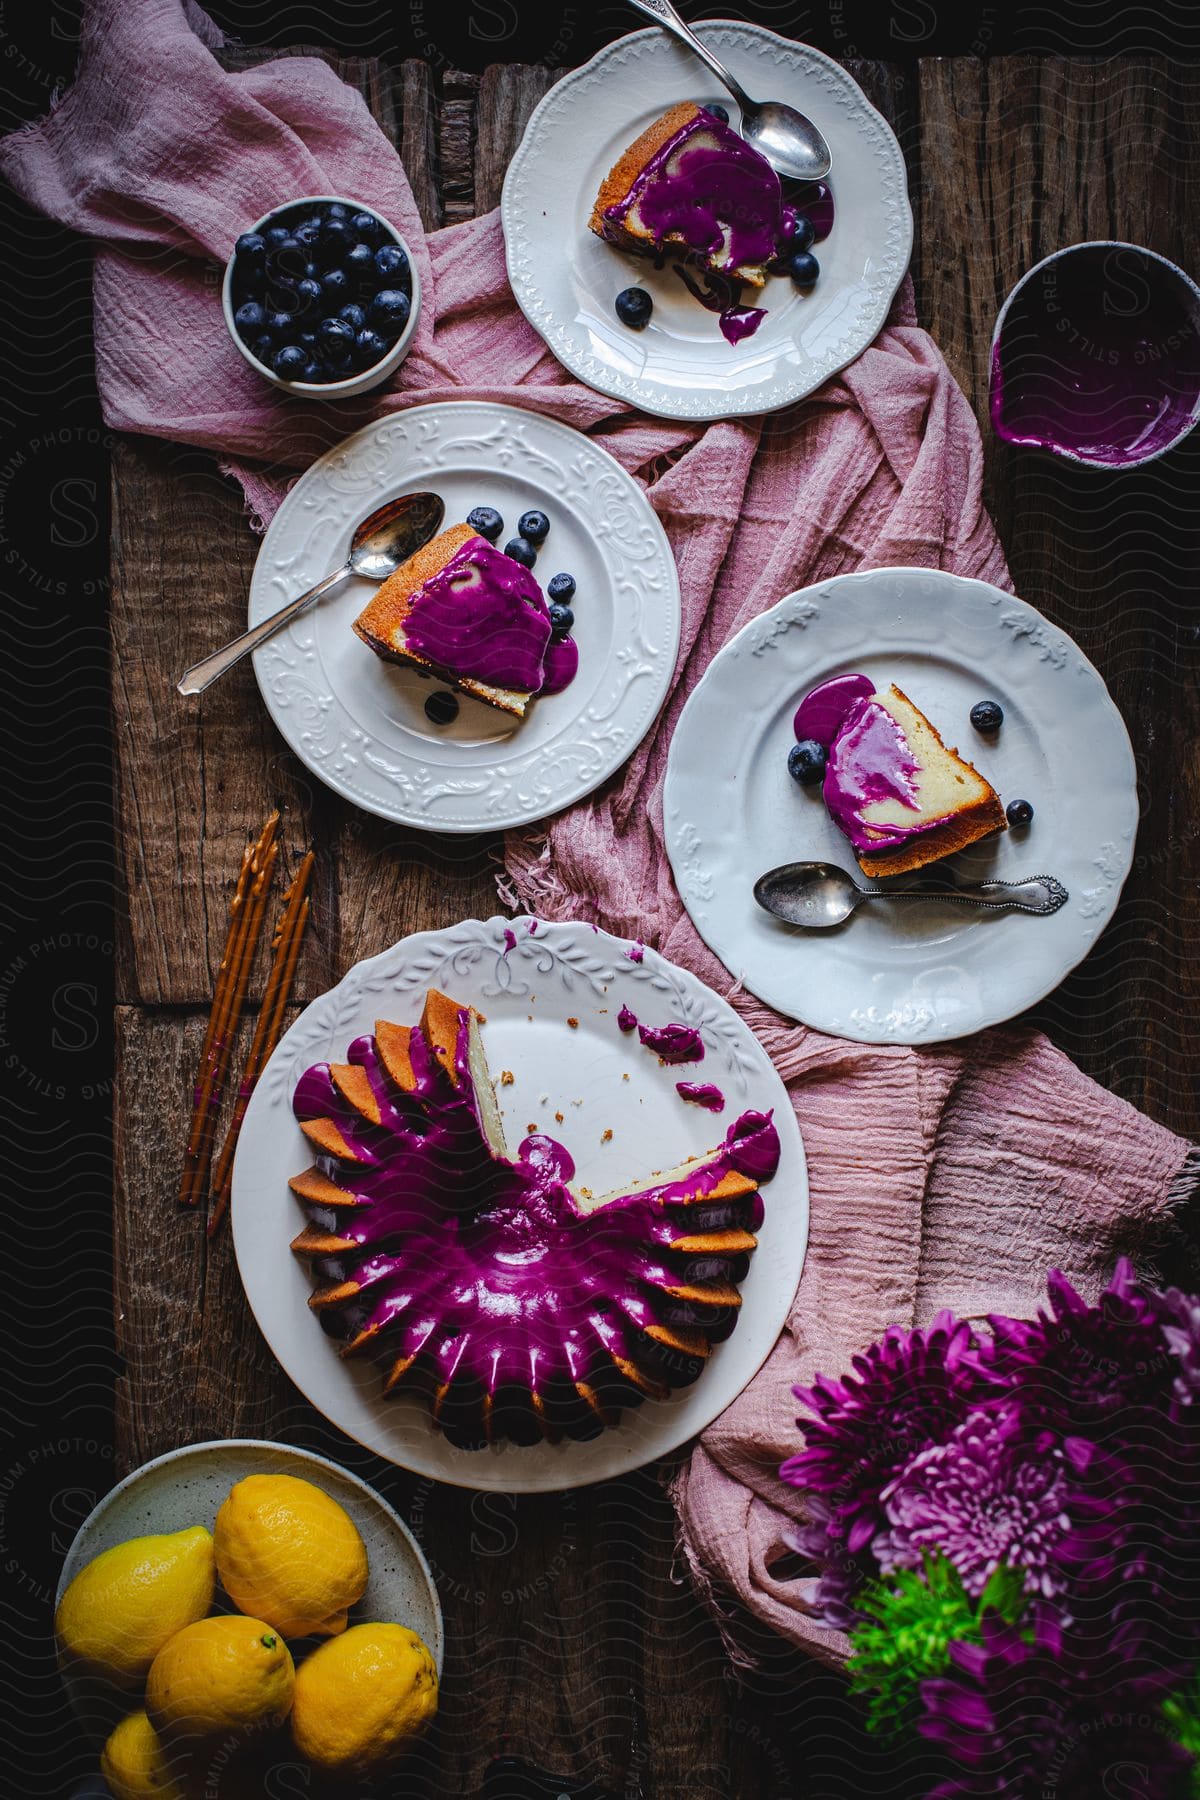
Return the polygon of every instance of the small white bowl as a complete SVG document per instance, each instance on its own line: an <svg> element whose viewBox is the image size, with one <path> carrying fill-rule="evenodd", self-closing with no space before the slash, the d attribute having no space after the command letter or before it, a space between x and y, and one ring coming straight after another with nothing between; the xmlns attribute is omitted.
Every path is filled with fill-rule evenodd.
<svg viewBox="0 0 1200 1800"><path fill-rule="evenodd" d="M256 357L241 339L234 324L233 275L236 252L231 254L226 264L222 287L222 308L229 336L247 363L268 382L283 391L305 397L334 399L366 393L382 384L401 364L410 350L418 319L421 301L420 277L410 246L396 227L377 209L362 201L335 194L302 195L273 208L239 235L262 232L284 215L307 205L336 202L354 211L371 214L408 258L410 283L410 314L403 331L380 362L338 380L320 383L284 380Z"/></svg>

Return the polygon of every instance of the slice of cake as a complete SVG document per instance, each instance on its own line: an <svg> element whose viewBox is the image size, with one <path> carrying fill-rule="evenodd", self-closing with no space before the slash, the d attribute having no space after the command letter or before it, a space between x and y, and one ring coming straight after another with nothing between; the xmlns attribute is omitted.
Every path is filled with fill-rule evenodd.
<svg viewBox="0 0 1200 1800"><path fill-rule="evenodd" d="M519 718L543 685L551 625L548 606L532 573L464 524L448 528L416 552L388 578L354 623L354 631L379 656L435 673L448 684Z"/></svg>
<svg viewBox="0 0 1200 1800"><path fill-rule="evenodd" d="M863 872L875 878L919 869L1008 826L997 792L976 769L945 744L935 727L896 684L877 692L870 678L855 674L837 677L813 690L802 703L795 718L796 738L822 743L827 751L823 795L831 816L848 838Z"/></svg>
<svg viewBox="0 0 1200 1800"><path fill-rule="evenodd" d="M682 102L651 124L624 153L601 185L589 222L591 230L618 248L648 256L674 249L702 268L761 288L767 280L767 266L785 238L785 210L779 178L768 162L722 119L691 102Z"/></svg>
<svg viewBox="0 0 1200 1800"><path fill-rule="evenodd" d="M345 1063L317 1064L301 1075L292 1106L317 1160L289 1183L308 1219L291 1249L310 1266L315 1284L308 1304L348 1357L367 1355L381 1363L387 1392L416 1394L451 1442L472 1448L507 1437L519 1443L590 1436L617 1422L621 1410L696 1381L713 1347L733 1331L764 1208L759 1188L776 1173L781 1145L769 1115L745 1111L711 1151L600 1197L570 1187L575 1168L566 1147L535 1131L509 1152L474 1009L430 989L417 1026L381 1022L350 1045Z"/></svg>

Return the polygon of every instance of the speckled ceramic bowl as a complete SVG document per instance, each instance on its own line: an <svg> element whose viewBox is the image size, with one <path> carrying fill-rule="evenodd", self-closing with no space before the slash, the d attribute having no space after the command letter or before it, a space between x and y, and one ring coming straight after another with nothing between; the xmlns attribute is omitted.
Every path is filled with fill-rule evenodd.
<svg viewBox="0 0 1200 1800"><path fill-rule="evenodd" d="M1043 449L1071 461L1109 470L1130 467L1163 455L1192 430L1200 417L1200 287L1175 264L1147 249L1119 241L1093 241L1064 248L1037 264L1017 284L1000 311L993 334L989 391L990 415L996 434L1008 443Z"/></svg>
<svg viewBox="0 0 1200 1800"><path fill-rule="evenodd" d="M351 1610L351 1624L369 1621L398 1622L413 1627L430 1648L441 1676L444 1646L441 1610L432 1573L410 1529L368 1484L331 1461L310 1452L265 1441L230 1440L183 1447L151 1461L125 1479L99 1502L80 1528L64 1562L56 1596L56 1606L67 1586L89 1561L107 1549L138 1536L174 1532L199 1523L211 1529L220 1506L236 1482L254 1473L286 1474L314 1483L342 1505L361 1533L368 1554L369 1580L363 1599ZM106 1686L64 1666L63 1675L79 1722L98 1745L131 1704ZM218 1587L217 1608L230 1608Z"/></svg>

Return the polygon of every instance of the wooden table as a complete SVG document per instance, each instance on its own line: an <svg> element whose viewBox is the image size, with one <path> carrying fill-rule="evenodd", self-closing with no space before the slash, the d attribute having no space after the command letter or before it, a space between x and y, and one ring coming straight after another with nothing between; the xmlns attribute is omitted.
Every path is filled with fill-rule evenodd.
<svg viewBox="0 0 1200 1800"><path fill-rule="evenodd" d="M367 1475L413 1524L436 1574L448 1629L444 1702L429 1760L429 1792L469 1796L502 1739L561 1771L600 1773L620 1795L689 1800L879 1791L890 1762L861 1740L832 1680L773 1643L739 1690L716 1630L673 1561L673 1518L655 1469L575 1495L517 1500L441 1489L375 1461L319 1419L277 1368L247 1312L228 1236L208 1247L200 1217L180 1217L175 1204L188 1097L241 851L273 803L282 807L286 872L315 844L314 918L295 993L303 1003L406 932L496 910L494 841L427 838L358 813L316 784L272 730L246 663L196 705L175 695L177 672L241 626L257 546L235 491L198 452L132 438L115 449L112 633L120 856L128 895L118 964L116 1197L117 1451L122 1471L184 1441L251 1435L313 1446ZM917 225L913 271L919 312L974 404L988 440L988 494L1019 592L1073 635L1104 674L1134 736L1144 814L1135 867L1116 919L1088 960L1037 1013L1047 1030L1095 1077L1176 1130L1200 1130L1200 811L1196 751L1200 630L1193 609L1200 437L1140 472L1103 476L997 446L987 435L985 385L991 323L1005 294L1025 268L1057 246L1089 238L1127 237L1200 269L1200 70L1153 59L1090 63L1009 58L849 66L896 128L907 157ZM535 67L491 67L481 77L354 61L339 64L399 146L428 228L491 208L527 116L557 75Z"/></svg>

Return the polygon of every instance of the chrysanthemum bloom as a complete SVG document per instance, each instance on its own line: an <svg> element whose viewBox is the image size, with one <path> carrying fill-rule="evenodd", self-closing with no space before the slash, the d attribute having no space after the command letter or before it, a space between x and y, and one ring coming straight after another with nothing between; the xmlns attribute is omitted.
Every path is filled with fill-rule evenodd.
<svg viewBox="0 0 1200 1800"><path fill-rule="evenodd" d="M1192 1404L1200 1395L1200 1296L1186 1294L1173 1287L1161 1295L1163 1334L1168 1348L1175 1360L1174 1389L1177 1398L1184 1404Z"/></svg>
<svg viewBox="0 0 1200 1800"><path fill-rule="evenodd" d="M872 1543L883 1571L919 1568L925 1553L940 1552L955 1567L969 1596L979 1598L993 1573L1003 1564L1021 1572L1027 1591L1050 1597L1062 1589L1062 1575L1052 1555L1071 1522L1067 1512L1067 1482L1062 1453L1049 1433L1026 1433L1018 1407L1011 1405L971 1413L944 1443L921 1451L881 1493L888 1526Z"/></svg>
<svg viewBox="0 0 1200 1800"><path fill-rule="evenodd" d="M1162 1696L1181 1673L1147 1652L1135 1632L1117 1630L1086 1637L1076 1630L1065 1636L1047 1608L1038 1608L1032 1639L992 1615L982 1626L982 1644L957 1643L951 1651L954 1673L923 1683L920 1733L940 1743L959 1767L956 1774L936 1789L930 1800L1100 1800L1107 1794L1121 1794L1129 1800L1170 1800L1192 1759L1172 1737L1158 1708Z"/></svg>

